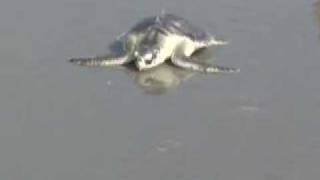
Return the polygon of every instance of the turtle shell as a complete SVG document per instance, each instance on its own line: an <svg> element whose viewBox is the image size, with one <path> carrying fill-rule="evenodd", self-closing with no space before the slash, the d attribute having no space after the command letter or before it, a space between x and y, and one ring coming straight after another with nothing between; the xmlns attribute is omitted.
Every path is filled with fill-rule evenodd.
<svg viewBox="0 0 320 180"><path fill-rule="evenodd" d="M135 25L129 32L129 34L132 33L144 33L151 30L156 30L166 35L175 35L184 36L189 38L195 41L205 41L211 39L212 36L206 31L194 25L187 20L183 18L173 14L162 14L162 15L145 18L145 19Z"/></svg>

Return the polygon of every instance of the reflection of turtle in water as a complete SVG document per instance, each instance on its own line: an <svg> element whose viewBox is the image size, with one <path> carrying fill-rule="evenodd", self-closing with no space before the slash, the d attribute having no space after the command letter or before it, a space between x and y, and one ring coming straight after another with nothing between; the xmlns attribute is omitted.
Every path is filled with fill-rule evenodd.
<svg viewBox="0 0 320 180"><path fill-rule="evenodd" d="M186 71L173 66L171 66L168 64L162 64L148 71L145 71L137 73L134 75L135 82L144 92L144 93L152 95L158 95L165 94L168 90L177 88L183 81L189 78L193 74L189 71Z"/></svg>
<svg viewBox="0 0 320 180"><path fill-rule="evenodd" d="M77 64L91 66L110 66L126 64L130 62L134 62L138 70L146 70L157 66L170 59L173 65L186 69L202 72L210 73L227 72L238 72L240 69L219 66L215 65L201 64L190 60L190 56L198 49L206 48L213 45L224 45L228 42L217 40L207 32L193 25L186 20L173 14L162 14L158 16L147 18L134 26L131 30L120 37L119 40L122 45L123 52L118 55L111 55L88 58L73 58L69 61Z"/></svg>

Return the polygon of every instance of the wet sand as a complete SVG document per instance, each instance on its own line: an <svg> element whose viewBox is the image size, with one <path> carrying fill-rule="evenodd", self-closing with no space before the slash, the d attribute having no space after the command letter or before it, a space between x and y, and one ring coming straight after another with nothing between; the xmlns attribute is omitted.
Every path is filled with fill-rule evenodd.
<svg viewBox="0 0 320 180"><path fill-rule="evenodd" d="M54 180L58 179L81 180L95 179L146 180L261 180L317 180L320 176L320 84L318 79L320 75L320 40L319 5L311 0L257 1L253 0L197 1L197 7L194 1L167 1L128 0L115 2L98 0L80 2L63 0L43 2L32 0L24 2L11 1L0 3L0 81L1 85L0 98L0 179L29 180ZM239 67L242 73L234 75L205 75L197 73L190 73L169 67L164 67L150 73L137 73L129 69L91 68L76 66L65 61L70 57L95 55L106 52L109 43L118 35L124 32L137 21L146 16L160 13L162 9L183 16L220 37L231 41L231 45L214 49L214 59L217 64Z"/></svg>

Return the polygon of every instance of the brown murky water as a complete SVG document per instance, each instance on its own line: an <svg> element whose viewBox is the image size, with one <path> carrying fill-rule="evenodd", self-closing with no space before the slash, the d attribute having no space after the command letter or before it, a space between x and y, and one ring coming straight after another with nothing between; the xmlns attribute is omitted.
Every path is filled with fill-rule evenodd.
<svg viewBox="0 0 320 180"><path fill-rule="evenodd" d="M84 1L58 0L54 1L20 1L0 2L0 84L0 179L29 180L83 179L160 180L258 180L317 180L320 176L320 84L318 79L320 75L319 4L312 0L257 1L253 0L215 0L192 1L166 0ZM182 16L222 37L230 40L232 44L214 50L214 58L217 63L241 68L241 73L236 75L205 75L185 72L169 67L163 67L151 72L139 74L123 69L85 68L66 63L66 59L75 56L86 56L105 52L109 42L143 17L160 13L162 9Z"/></svg>

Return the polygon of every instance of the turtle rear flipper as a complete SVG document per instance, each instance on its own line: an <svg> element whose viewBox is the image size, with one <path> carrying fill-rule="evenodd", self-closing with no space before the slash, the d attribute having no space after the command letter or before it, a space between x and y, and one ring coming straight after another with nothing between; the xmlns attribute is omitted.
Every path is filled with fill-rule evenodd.
<svg viewBox="0 0 320 180"><path fill-rule="evenodd" d="M117 56L111 55L107 55L105 56L100 56L84 58L73 58L69 59L69 62L74 63L79 65L88 66L103 66L101 67L108 66L113 66L126 64L130 62L131 60L128 55Z"/></svg>

